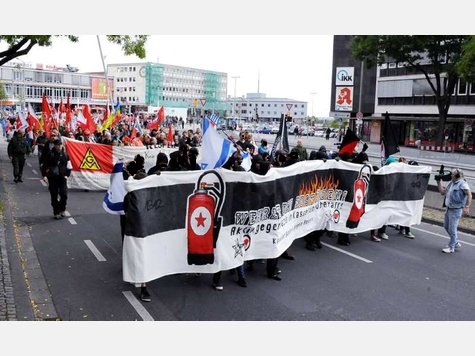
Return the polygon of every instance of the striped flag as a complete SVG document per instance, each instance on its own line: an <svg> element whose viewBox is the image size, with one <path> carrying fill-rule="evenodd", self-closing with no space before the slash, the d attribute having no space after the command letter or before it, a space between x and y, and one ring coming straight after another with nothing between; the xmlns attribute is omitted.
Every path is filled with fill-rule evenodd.
<svg viewBox="0 0 475 356"><path fill-rule="evenodd" d="M219 115L218 115L213 112L214 113L212 113L207 117L210 121L212 126L215 127L217 125L220 118Z"/></svg>
<svg viewBox="0 0 475 356"><path fill-rule="evenodd" d="M212 169L221 167L236 150L232 141L220 135L218 131L212 126L210 121L205 117L202 124L202 130L203 134L202 139L202 151L201 168L204 170Z"/></svg>
<svg viewBox="0 0 475 356"><path fill-rule="evenodd" d="M114 165L112 173L110 179L110 185L104 197L103 202L103 207L105 211L111 214L120 215L125 215L123 204L126 191L123 176L123 169L124 165L123 161L119 161Z"/></svg>

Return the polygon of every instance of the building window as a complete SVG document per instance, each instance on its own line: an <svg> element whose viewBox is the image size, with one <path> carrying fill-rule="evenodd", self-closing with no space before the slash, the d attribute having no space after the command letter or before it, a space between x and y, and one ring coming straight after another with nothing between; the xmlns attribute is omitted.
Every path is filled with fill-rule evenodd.
<svg viewBox="0 0 475 356"><path fill-rule="evenodd" d="M467 94L467 85L466 81L461 78L459 79L458 88L458 93L459 95L463 95Z"/></svg>
<svg viewBox="0 0 475 356"><path fill-rule="evenodd" d="M470 85L470 95L475 95L475 82L472 82Z"/></svg>

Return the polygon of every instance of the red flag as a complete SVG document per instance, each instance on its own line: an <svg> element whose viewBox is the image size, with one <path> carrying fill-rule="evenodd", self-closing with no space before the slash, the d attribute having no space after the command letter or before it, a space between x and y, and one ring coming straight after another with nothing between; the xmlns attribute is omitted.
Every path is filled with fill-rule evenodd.
<svg viewBox="0 0 475 356"><path fill-rule="evenodd" d="M92 133L96 131L96 125L92 116L90 112L89 105L87 104L83 106L83 114L87 121L87 127L90 131Z"/></svg>
<svg viewBox="0 0 475 356"><path fill-rule="evenodd" d="M31 112L28 112L27 115L27 121L30 128L35 132L40 129L40 127L39 120L34 116L29 113Z"/></svg>
<svg viewBox="0 0 475 356"><path fill-rule="evenodd" d="M164 122L165 118L165 111L163 105L159 110L157 114L157 119L152 122L149 127L150 130L154 129L158 130L159 127L162 122Z"/></svg>
<svg viewBox="0 0 475 356"><path fill-rule="evenodd" d="M15 126L16 130L19 130L23 125L23 123L19 115L17 117Z"/></svg>
<svg viewBox="0 0 475 356"><path fill-rule="evenodd" d="M360 139L352 130L348 128L340 146L339 153L340 156L345 154L352 155Z"/></svg>
<svg viewBox="0 0 475 356"><path fill-rule="evenodd" d="M48 138L50 137L50 133L51 119L52 113L45 94L43 92L42 103L42 112L43 124L43 128Z"/></svg>
<svg viewBox="0 0 475 356"><path fill-rule="evenodd" d="M70 96L69 93L67 97L66 110L66 116L65 125L70 128L71 121L72 117L72 113L70 103Z"/></svg>
<svg viewBox="0 0 475 356"><path fill-rule="evenodd" d="M66 112L65 106L64 106L62 98L61 98L59 106L59 113L61 114Z"/></svg>
<svg viewBox="0 0 475 356"><path fill-rule="evenodd" d="M163 106L162 105L158 112L158 125L160 125L165 119L165 110Z"/></svg>
<svg viewBox="0 0 475 356"><path fill-rule="evenodd" d="M168 144L169 146L173 145L174 140L173 135L172 125L170 122L169 127L169 129L167 138Z"/></svg>

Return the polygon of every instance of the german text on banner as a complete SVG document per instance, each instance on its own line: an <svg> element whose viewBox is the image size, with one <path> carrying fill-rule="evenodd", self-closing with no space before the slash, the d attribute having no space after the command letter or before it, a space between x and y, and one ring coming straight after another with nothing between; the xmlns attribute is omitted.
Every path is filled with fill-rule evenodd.
<svg viewBox="0 0 475 356"><path fill-rule="evenodd" d="M235 172L220 168L206 171L166 172L139 180L129 179L125 183L127 193L124 202L126 222L123 252L123 279L128 282L138 283L177 273L212 273L237 267L247 260L271 258L281 255L294 240L302 237L315 230L327 229L340 232L355 233L376 229L385 224L398 224L406 226L420 223L425 193L430 175L430 167L394 163L375 172L367 165L359 165L342 161L304 161L285 168L273 168L263 177L250 172Z"/></svg>

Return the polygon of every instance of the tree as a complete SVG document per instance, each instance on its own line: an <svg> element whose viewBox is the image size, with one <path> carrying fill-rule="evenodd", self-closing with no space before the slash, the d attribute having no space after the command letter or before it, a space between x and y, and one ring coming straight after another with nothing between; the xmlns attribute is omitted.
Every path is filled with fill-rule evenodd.
<svg viewBox="0 0 475 356"><path fill-rule="evenodd" d="M0 35L0 43L6 42L8 48L0 52L0 66L15 58L28 54L31 49L35 46L48 47L53 45L53 38L55 37L66 36L71 42L78 42L79 40L78 36L68 35L27 35L23 36L19 35ZM146 57L145 44L148 36L144 35L136 35L132 36L128 35L107 35L107 40L121 46L124 54L129 55L133 54L142 59Z"/></svg>
<svg viewBox="0 0 475 356"><path fill-rule="evenodd" d="M3 105L4 101L7 97L6 90L5 92L4 84L0 82L0 118L2 117L3 113L2 114L3 109Z"/></svg>
<svg viewBox="0 0 475 356"><path fill-rule="evenodd" d="M467 46L473 50L468 43L473 41L473 37L464 35L452 36L429 35L425 36L419 35L414 36L404 35L367 35L363 36L354 36L351 46L353 57L360 60L364 60L369 67L386 62L395 62L400 63L424 75L434 95L439 114L439 119L437 137L437 145L442 145L446 120L451 101L451 97L459 78L467 75L462 72L473 72L474 54L470 57L467 51ZM466 61L466 65L461 64Z"/></svg>
<svg viewBox="0 0 475 356"><path fill-rule="evenodd" d="M475 36L471 36L471 39L465 43L463 50L463 54L461 59L456 65L456 69L459 74L468 82L475 80Z"/></svg>

